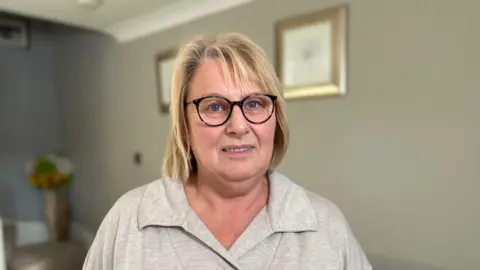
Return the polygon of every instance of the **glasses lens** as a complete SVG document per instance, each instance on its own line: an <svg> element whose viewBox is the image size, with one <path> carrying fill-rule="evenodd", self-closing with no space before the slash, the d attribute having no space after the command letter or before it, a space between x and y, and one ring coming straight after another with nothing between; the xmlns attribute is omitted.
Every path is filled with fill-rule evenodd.
<svg viewBox="0 0 480 270"><path fill-rule="evenodd" d="M265 95L259 95L254 95L250 96L244 101L242 109L246 118L250 121L256 123L260 123L267 120L271 115L273 111L274 104L271 98Z"/></svg>
<svg viewBox="0 0 480 270"><path fill-rule="evenodd" d="M198 111L200 116L205 123L209 125L218 125L223 123L227 118L229 114L230 107L230 103L226 100L222 98L216 97L210 97L205 99L204 99L199 103L198 107Z"/></svg>

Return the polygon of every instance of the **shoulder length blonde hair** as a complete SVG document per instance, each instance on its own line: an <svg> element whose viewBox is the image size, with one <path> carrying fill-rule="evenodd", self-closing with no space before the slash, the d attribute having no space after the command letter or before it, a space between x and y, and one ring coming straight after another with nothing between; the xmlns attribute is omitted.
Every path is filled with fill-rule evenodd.
<svg viewBox="0 0 480 270"><path fill-rule="evenodd" d="M189 85L196 70L204 59L221 59L224 65L223 71L231 70L236 81L241 83L252 82L258 85L263 92L278 96L275 104L276 126L273 152L269 169L273 170L280 164L286 153L289 140L289 129L285 109L285 102L282 96L280 83L273 67L262 49L246 36L238 33L230 33L214 36L197 36L184 45L178 52L175 63L172 80L170 113L172 126L167 142L162 171L165 177L187 181L191 174L196 171L196 161L191 151L187 119L185 113L185 103Z"/></svg>

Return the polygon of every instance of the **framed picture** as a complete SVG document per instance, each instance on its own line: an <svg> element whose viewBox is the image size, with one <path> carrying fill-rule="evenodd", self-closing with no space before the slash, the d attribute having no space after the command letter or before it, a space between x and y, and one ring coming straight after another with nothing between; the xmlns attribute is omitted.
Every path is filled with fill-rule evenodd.
<svg viewBox="0 0 480 270"><path fill-rule="evenodd" d="M27 23L25 20L8 17L0 17L0 46L6 46L18 48L23 49L27 49L29 44L29 39Z"/></svg>
<svg viewBox="0 0 480 270"><path fill-rule="evenodd" d="M155 67L156 65L157 93L160 113L168 113L170 106L171 82L173 74L174 63L177 51L176 48L168 51L161 53L156 56Z"/></svg>
<svg viewBox="0 0 480 270"><path fill-rule="evenodd" d="M284 19L276 24L276 63L277 73L284 87L284 99L295 99L319 96L344 95L347 93L347 57L346 52L347 36L346 29L347 5L341 5L317 12L312 13L301 16Z"/></svg>

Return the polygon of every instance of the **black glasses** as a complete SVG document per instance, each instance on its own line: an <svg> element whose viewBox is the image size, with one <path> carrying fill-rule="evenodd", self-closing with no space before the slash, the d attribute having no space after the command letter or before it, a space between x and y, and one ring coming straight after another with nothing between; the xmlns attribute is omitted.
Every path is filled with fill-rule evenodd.
<svg viewBox="0 0 480 270"><path fill-rule="evenodd" d="M246 120L254 124L260 124L265 122L272 116L274 109L274 103L277 98L277 96L265 94L252 94L239 101L230 101L229 99L219 96L207 96L193 100L184 104L186 106L191 103L195 105L200 119L208 126L219 126L225 124L229 119L235 105L239 106Z"/></svg>

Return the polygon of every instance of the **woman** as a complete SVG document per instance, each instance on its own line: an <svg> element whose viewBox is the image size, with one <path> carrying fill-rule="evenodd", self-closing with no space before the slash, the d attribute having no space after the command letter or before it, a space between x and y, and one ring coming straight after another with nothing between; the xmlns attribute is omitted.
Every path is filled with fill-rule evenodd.
<svg viewBox="0 0 480 270"><path fill-rule="evenodd" d="M274 170L283 158L287 149L289 132L285 112L285 103L281 95L279 82L263 51L245 36L238 34L227 34L214 37L199 37L186 44L178 54L173 77L171 112L173 125L167 146L161 179L128 192L118 200L103 221L87 256L83 269L286 269L362 270L371 268L362 250L337 207L325 199L302 188Z"/></svg>

